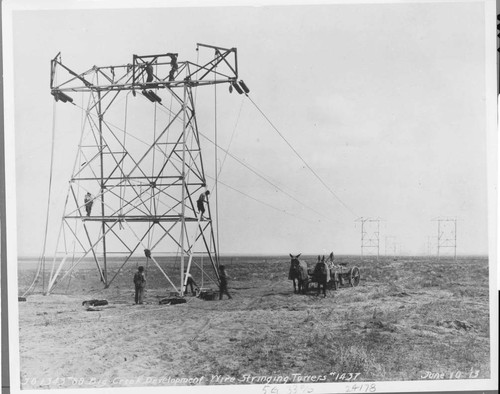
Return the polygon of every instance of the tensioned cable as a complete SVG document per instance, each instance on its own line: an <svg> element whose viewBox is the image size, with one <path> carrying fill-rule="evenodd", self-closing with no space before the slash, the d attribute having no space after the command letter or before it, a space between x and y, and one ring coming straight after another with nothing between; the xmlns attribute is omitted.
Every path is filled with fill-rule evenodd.
<svg viewBox="0 0 500 394"><path fill-rule="evenodd" d="M194 103L195 108L197 103L197 98L198 86L195 86ZM199 62L200 53L198 46L196 47L197 57L196 63L198 66Z"/></svg>
<svg viewBox="0 0 500 394"><path fill-rule="evenodd" d="M216 250L220 252L219 237L219 217L218 194L218 167L217 169L218 161L218 150L216 147L214 156L215 174L215 191L216 213L215 211L216 219ZM218 131L217 126L217 84L214 84L214 126L215 142L215 146L217 146ZM217 82L217 68L215 65L215 79Z"/></svg>
<svg viewBox="0 0 500 394"><path fill-rule="evenodd" d="M312 223L317 223L313 221L308 219L306 219L301 217L293 214L285 210L272 205L256 198L221 181L217 181L222 185L248 198L266 206L273 209L285 214L299 219L305 221ZM317 220L321 222L320 218ZM208 178L213 179L212 177L208 177Z"/></svg>
<svg viewBox="0 0 500 394"><path fill-rule="evenodd" d="M236 122L231 135L229 143L226 149L227 149L228 152L232 144L234 137L240 118L243 106L245 101L242 99L237 117ZM225 154L220 166L218 176L219 176L219 178L223 168L228 155L226 151Z"/></svg>
<svg viewBox="0 0 500 394"><path fill-rule="evenodd" d="M157 211L157 207L155 201L155 188L151 186L151 192L150 205L149 209L156 215ZM154 114L153 137L153 141L156 141L156 134L157 112L157 105L155 101L154 106ZM156 149L153 149L152 156L152 174L155 174L155 165ZM148 248L150 248L151 241L154 236L154 231L155 227L154 226L148 234Z"/></svg>
<svg viewBox="0 0 500 394"><path fill-rule="evenodd" d="M229 152L229 147L226 149L222 148L204 134L198 131L199 135L200 135L212 144L225 153L224 161L229 156L237 162L261 178L281 192L291 198L298 203L304 207L316 213L322 217L324 216L324 213L321 213L313 208L302 202L289 193L284 190L280 187L274 182L267 177L263 175L256 170L252 168L248 165L242 160L237 157ZM161 107L168 111L168 108L167 108L161 104ZM233 131L233 136L236 129L236 125ZM240 108L240 114L241 112L241 106ZM243 106L244 101L242 101Z"/></svg>
<svg viewBox="0 0 500 394"><path fill-rule="evenodd" d="M238 158L225 149L215 144L216 143L200 132L200 135L218 148L227 153L227 155L236 160L240 164L249 170L269 184L298 203L304 207L309 209L316 213L322 217L324 216L324 213L321 213L313 208L308 206L297 199L292 195L282 189L277 185L267 178L255 170Z"/></svg>
<svg viewBox="0 0 500 394"><path fill-rule="evenodd" d="M155 197L155 189L153 186L151 189L150 210L154 210L154 214L157 214L157 205ZM156 141L157 125L157 104L155 101L154 106L154 124L153 137L153 141ZM148 248L150 248L151 243L154 238L155 231L155 227L154 225L148 235ZM153 160L152 169L152 174L156 174L155 173L156 149L153 149L152 156L152 162ZM158 65L156 65L156 73L158 73Z"/></svg>
<svg viewBox="0 0 500 394"><path fill-rule="evenodd" d="M128 106L128 100L130 92L127 92L125 99L125 113L123 131L124 129L122 146L126 146L126 137L127 133L126 132L127 126ZM123 187L120 190L120 214L122 214L123 210L123 201L125 196L124 195L125 191ZM123 171L123 167L120 168L122 176L126 176L125 175ZM121 228L121 224L120 222L120 226Z"/></svg>
<svg viewBox="0 0 500 394"><path fill-rule="evenodd" d="M281 192L291 198L298 203L304 207L316 213L322 217L324 216L324 213L321 213L313 208L302 202L278 186L277 187L276 183L260 173L256 170L252 168L242 160L237 157L229 152L229 147L225 149L218 145L204 134L198 131L199 136L200 135L212 144L225 153L224 162L228 156L261 178ZM166 111L170 110L160 103L160 108L163 107ZM243 100L240 109L240 113L244 102ZM236 125L233 131L233 136L236 129Z"/></svg>
<svg viewBox="0 0 500 394"><path fill-rule="evenodd" d="M358 217L358 215L345 203L340 199L337 195L323 180L305 160L290 143L276 127L271 121L257 105L249 96L250 95L246 94L247 97L250 101L255 107L263 116L271 126L277 133L285 142L310 171L320 182L335 198L338 201L349 211L355 216Z"/></svg>

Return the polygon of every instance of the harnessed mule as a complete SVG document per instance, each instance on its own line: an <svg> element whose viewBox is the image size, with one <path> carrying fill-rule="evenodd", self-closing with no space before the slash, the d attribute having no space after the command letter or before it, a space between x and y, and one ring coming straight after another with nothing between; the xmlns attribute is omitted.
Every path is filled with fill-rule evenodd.
<svg viewBox="0 0 500 394"><path fill-rule="evenodd" d="M298 293L305 293L307 289L308 285L308 280L307 263L298 259L301 254L294 256L290 254L291 259L291 263L289 271L289 275L288 279L293 281L294 293L296 293L298 288ZM297 279L297 285L295 284Z"/></svg>
<svg viewBox="0 0 500 394"><path fill-rule="evenodd" d="M313 279L317 284L318 293L316 294L320 295L321 287L323 288L323 294L326 298L326 291L327 285L331 278L330 275L330 270L325 260L324 255L321 260L319 255L318 257L318 261L314 269L313 274Z"/></svg>

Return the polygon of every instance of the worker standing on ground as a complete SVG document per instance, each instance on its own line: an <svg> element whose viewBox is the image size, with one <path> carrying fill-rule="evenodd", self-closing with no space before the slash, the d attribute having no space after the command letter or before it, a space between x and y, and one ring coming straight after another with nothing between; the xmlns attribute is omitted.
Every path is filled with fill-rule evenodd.
<svg viewBox="0 0 500 394"><path fill-rule="evenodd" d="M144 268L143 266L139 266L137 271L134 276L135 292L135 304L143 304L144 292L145 287L146 283L146 280L144 272Z"/></svg>
<svg viewBox="0 0 500 394"><path fill-rule="evenodd" d="M84 202L86 210L86 216L90 216L91 211L93 203L93 198L90 192L89 192L85 195L84 200Z"/></svg>
<svg viewBox="0 0 500 394"><path fill-rule="evenodd" d="M184 274L187 278L186 286L185 287L184 292L187 293L187 289L189 285L190 287L192 296L196 294L194 289L198 289L198 287L191 274L186 271Z"/></svg>
<svg viewBox="0 0 500 394"><path fill-rule="evenodd" d="M232 298L228 292L227 287L227 281L228 275L225 269L225 265L220 265L219 269L220 285L220 289L219 300L223 300L222 299L224 292L228 297L229 299L233 299Z"/></svg>
<svg viewBox="0 0 500 394"><path fill-rule="evenodd" d="M201 193L197 201L197 205L198 211L200 214L200 219L203 219L203 216L205 212L205 208L204 203L208 204L208 197L210 193L208 190L203 193Z"/></svg>

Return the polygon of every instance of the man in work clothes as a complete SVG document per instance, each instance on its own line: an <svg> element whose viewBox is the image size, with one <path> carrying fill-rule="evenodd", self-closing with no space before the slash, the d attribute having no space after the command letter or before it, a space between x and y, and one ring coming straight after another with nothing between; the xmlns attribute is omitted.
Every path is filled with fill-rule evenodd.
<svg viewBox="0 0 500 394"><path fill-rule="evenodd" d="M219 300L223 300L222 299L224 292L228 297L229 299L233 299L232 298L228 292L227 287L227 280L228 276L224 265L220 265L219 269L220 285L220 289Z"/></svg>
<svg viewBox="0 0 500 394"><path fill-rule="evenodd" d="M200 219L203 219L203 215L205 212L205 208L204 203L208 204L207 198L210 193L208 190L203 193L201 193L197 201L197 205L198 211L199 212L201 216Z"/></svg>
<svg viewBox="0 0 500 394"><path fill-rule="evenodd" d="M189 285L190 287L192 296L196 294L194 290L194 288L198 289L198 287L194 280L194 279L191 274L186 271L184 274L187 278L187 280L185 288L185 293L187 293L187 289Z"/></svg>
<svg viewBox="0 0 500 394"><path fill-rule="evenodd" d="M146 280L144 272L144 268L143 266L139 266L137 271L134 276L135 292L135 304L143 304L144 291L146 283Z"/></svg>
<svg viewBox="0 0 500 394"><path fill-rule="evenodd" d="M86 216L90 216L91 211L93 203L93 199L91 193L89 192L85 195L84 200L84 202L86 210Z"/></svg>

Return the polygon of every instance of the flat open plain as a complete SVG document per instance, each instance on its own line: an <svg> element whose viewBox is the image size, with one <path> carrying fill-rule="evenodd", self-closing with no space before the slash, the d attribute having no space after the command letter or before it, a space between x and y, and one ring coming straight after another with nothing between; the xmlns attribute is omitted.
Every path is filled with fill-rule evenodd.
<svg viewBox="0 0 500 394"><path fill-rule="evenodd" d="M462 257L456 262L449 258L399 257L362 260L354 256L341 256L335 259L361 268L361 282L357 288L344 287L336 291L329 291L326 298L316 296L314 292L304 295L294 294L292 283L288 279L289 257L222 257L231 278L228 285L233 300L205 301L188 295L186 305L159 305L158 300L168 294L167 281L149 264L146 305L134 305L133 274L138 263L129 263L110 288L103 290L94 265L86 263L73 272L69 280L62 281L50 296L41 295L41 281L31 296L19 304L21 381L24 388L153 386L179 384L233 384L303 382L344 382L355 378L357 382L430 379L485 378L490 377L488 274L488 259L483 257ZM23 293L33 278L37 264L22 260L19 264L19 295ZM81 305L83 300L107 299L110 304L99 311L88 311ZM163 268L173 273L175 263L162 262ZM306 256L310 269L314 266L315 258ZM193 268L194 279L201 281L200 272ZM110 269L117 268L120 262L113 262Z"/></svg>

